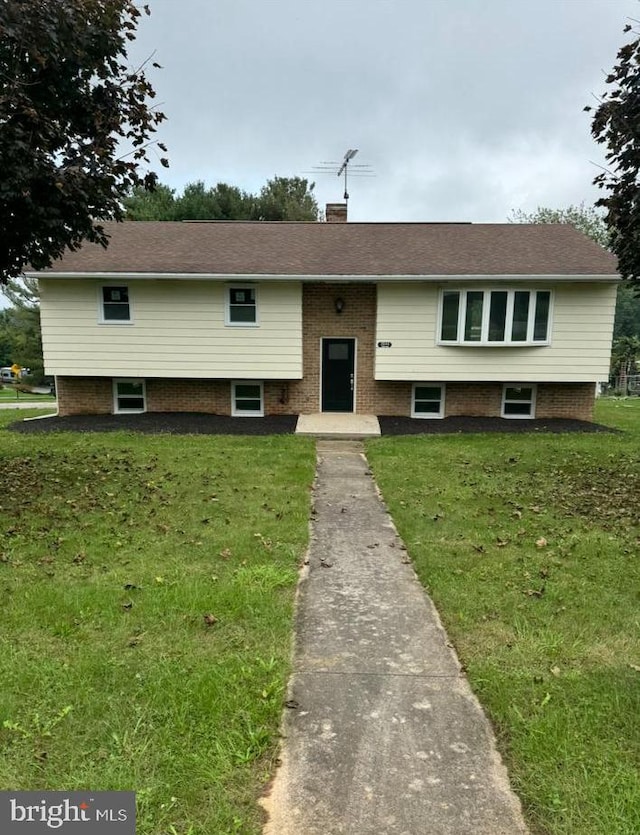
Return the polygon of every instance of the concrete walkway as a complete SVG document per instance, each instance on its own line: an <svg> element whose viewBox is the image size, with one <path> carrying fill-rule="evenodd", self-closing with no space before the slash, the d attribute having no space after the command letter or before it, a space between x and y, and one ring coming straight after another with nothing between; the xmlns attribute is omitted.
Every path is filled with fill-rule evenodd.
<svg viewBox="0 0 640 835"><path fill-rule="evenodd" d="M433 606L418 581L377 491L359 442L320 441L309 562L299 588L294 669L283 722L282 762L263 805L269 816L264 835L515 835L527 831L496 748L490 725L471 692Z"/></svg>

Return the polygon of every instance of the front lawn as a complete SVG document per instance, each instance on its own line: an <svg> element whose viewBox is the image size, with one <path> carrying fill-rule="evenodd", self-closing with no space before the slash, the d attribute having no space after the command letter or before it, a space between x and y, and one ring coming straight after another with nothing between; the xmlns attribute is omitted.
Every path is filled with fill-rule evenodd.
<svg viewBox="0 0 640 835"><path fill-rule="evenodd" d="M367 443L367 457L420 577L433 598L475 690L492 719L513 784L521 798L532 832L559 835L631 835L640 829L640 399L598 402L597 421L626 430L624 435L473 435L384 438Z"/></svg>
<svg viewBox="0 0 640 835"><path fill-rule="evenodd" d="M299 562L307 544L310 489L315 465L312 441L293 437L154 436L127 434L19 434L0 429L1 528L0 533L0 789L136 789L140 835L259 833L261 816L255 801L271 771L284 692L289 671L293 601ZM0 427L25 415L0 412Z"/></svg>

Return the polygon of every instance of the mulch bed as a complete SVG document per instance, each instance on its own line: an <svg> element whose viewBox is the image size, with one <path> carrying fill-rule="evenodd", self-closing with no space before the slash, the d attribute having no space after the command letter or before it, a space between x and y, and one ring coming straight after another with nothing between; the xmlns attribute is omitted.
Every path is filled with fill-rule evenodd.
<svg viewBox="0 0 640 835"><path fill-rule="evenodd" d="M54 417L11 423L8 428L25 433L61 431L90 432L130 431L145 433L231 435L261 435L294 434L297 421L297 415L267 416L263 418L239 418L199 413L163 413L162 412L126 415L97 415Z"/></svg>
<svg viewBox="0 0 640 835"><path fill-rule="evenodd" d="M145 433L235 435L265 435L294 434L297 420L297 415L269 416L261 418L244 418L198 413L145 413L132 415L98 415L55 417L12 423L8 428L25 433L64 431L88 432L131 431ZM566 419L526 420L512 420L490 417L452 417L436 420L427 420L384 416L379 418L382 435L452 434L471 433L533 433L604 432L613 433L619 431L608 427L584 421Z"/></svg>
<svg viewBox="0 0 640 835"><path fill-rule="evenodd" d="M382 435L449 434L474 433L533 433L542 432L559 434L574 432L588 433L599 432L616 433L620 430L593 423L579 420L555 418L551 419L506 419L494 417L469 417L459 416L440 419L414 419L406 417L394 417L380 416L379 421Z"/></svg>

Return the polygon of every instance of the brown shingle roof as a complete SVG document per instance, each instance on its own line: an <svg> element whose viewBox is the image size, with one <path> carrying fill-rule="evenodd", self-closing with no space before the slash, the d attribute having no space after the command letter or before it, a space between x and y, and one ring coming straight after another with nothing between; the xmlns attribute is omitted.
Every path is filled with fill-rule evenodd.
<svg viewBox="0 0 640 835"><path fill-rule="evenodd" d="M243 275L379 276L388 275L611 275L617 273L614 257L569 225L502 224L356 223L192 222L126 222L105 224L112 239L107 250L87 243L77 252L67 254L53 266L53 273L157 273Z"/></svg>

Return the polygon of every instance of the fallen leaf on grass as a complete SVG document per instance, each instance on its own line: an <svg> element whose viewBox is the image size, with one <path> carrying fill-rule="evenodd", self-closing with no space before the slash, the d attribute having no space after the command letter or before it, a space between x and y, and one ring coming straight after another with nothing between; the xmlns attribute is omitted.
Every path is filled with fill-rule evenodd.
<svg viewBox="0 0 640 835"><path fill-rule="evenodd" d="M629 663L629 667L638 672L640 672L640 666L637 665L632 663Z"/></svg>
<svg viewBox="0 0 640 835"><path fill-rule="evenodd" d="M547 546L547 540L543 537L541 537L535 541L537 542L535 543L538 548L543 548Z"/></svg>

